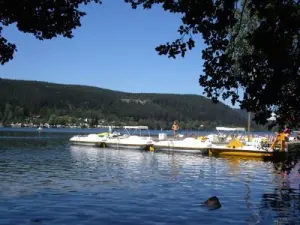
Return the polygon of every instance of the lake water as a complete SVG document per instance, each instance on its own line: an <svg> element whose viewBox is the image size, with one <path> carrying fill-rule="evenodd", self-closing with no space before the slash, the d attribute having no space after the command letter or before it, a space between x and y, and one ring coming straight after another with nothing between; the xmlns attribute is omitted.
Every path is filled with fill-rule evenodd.
<svg viewBox="0 0 300 225"><path fill-rule="evenodd" d="M10 130L1 130L0 135L0 224L18 225L23 224L92 224L126 224L130 225L139 224L174 225L215 224L219 225L230 224L300 224L300 170L298 159L294 157L285 162L265 162L251 159L206 157L199 155L155 153L130 150L98 149L99 148L70 146L68 140L73 135L72 131L64 132L26 132ZM214 210L210 210L201 206L202 202L213 196L217 196L222 204L221 208Z"/></svg>

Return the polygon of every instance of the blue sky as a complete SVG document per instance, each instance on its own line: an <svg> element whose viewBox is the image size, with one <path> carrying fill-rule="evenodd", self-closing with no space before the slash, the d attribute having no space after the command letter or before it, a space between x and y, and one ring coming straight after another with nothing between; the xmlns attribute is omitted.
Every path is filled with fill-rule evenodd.
<svg viewBox="0 0 300 225"><path fill-rule="evenodd" d="M20 33L14 26L4 29L3 34L9 41L17 45L18 51L12 61L0 67L0 77L4 78L47 81L58 83L90 85L110 89L131 92L166 93L197 94L202 95L203 90L199 85L198 81L202 68L201 50L205 47L201 39L197 37L196 47L193 51L189 52L185 58L171 59L165 56L158 56L155 47L168 41L175 40L178 36L177 30L180 24L180 17L163 11L159 6L151 10L133 9L121 0L109 1L105 0L103 5L90 5L82 8L88 13L82 20L82 26L75 30L73 39L56 38L52 40L40 41L36 40L33 35Z"/></svg>

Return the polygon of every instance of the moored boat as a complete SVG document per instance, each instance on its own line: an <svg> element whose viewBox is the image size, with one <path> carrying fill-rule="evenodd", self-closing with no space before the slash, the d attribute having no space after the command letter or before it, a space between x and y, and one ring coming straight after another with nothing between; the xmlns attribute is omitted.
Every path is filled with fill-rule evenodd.
<svg viewBox="0 0 300 225"><path fill-rule="evenodd" d="M97 134L79 135L76 135L71 138L70 141L71 144L81 145L96 146L96 145L98 146L103 145L108 138L109 137L109 133L108 132L105 132Z"/></svg>
<svg viewBox="0 0 300 225"><path fill-rule="evenodd" d="M203 140L192 138L186 138L182 140L167 140L155 142L153 145L155 150L158 151L170 151L179 152L198 153L208 153L208 148L214 147L213 146L209 139Z"/></svg>
<svg viewBox="0 0 300 225"><path fill-rule="evenodd" d="M206 136L213 144L227 144L232 140L235 138L240 138L244 135L241 135L245 132L245 128L239 127L216 127L216 129L217 133L212 133Z"/></svg>
<svg viewBox="0 0 300 225"><path fill-rule="evenodd" d="M132 135L123 135L123 136L112 138L107 139L104 143L104 147L118 149L130 149L145 150L149 150L152 145L153 147L153 143L154 143L151 137L147 137Z"/></svg>
<svg viewBox="0 0 300 225"><path fill-rule="evenodd" d="M283 133L277 134L275 139L272 143L268 143L264 141L258 142L260 141L256 141L248 142L244 143L239 140L233 140L227 145L218 145L220 146L215 145L208 149L208 151L209 155L220 156L234 156L257 157L265 158L280 157L285 157L287 154L287 149L285 143L285 135Z"/></svg>
<svg viewBox="0 0 300 225"><path fill-rule="evenodd" d="M97 146L103 147L119 149L130 149L145 150L149 150L153 147L154 142L150 136L142 136L141 133L142 130L148 130L149 133L149 131L147 126L126 126L122 127L124 128L127 133L127 134L120 136L111 138L107 138L104 143L103 146L100 146L98 143ZM140 136L136 135L132 135L137 131L139 131L140 135ZM130 132L130 130L134 130L134 132Z"/></svg>

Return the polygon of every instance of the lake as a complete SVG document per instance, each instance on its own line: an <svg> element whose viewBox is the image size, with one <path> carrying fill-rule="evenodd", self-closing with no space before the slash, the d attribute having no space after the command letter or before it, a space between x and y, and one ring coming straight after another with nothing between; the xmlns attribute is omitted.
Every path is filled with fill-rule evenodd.
<svg viewBox="0 0 300 225"><path fill-rule="evenodd" d="M1 129L0 134L0 224L14 225L19 224L90 224L125 224L131 225L138 224L175 225L214 224L218 225L231 224L300 224L300 173L299 158L293 157L284 162L264 162L259 160L236 158L222 158L176 153L145 152L134 150L124 150L104 149L69 145L69 138L79 132L72 130L63 130L48 132L38 132L30 130ZM215 210L209 210L200 204L212 196L217 196L221 203L222 207Z"/></svg>

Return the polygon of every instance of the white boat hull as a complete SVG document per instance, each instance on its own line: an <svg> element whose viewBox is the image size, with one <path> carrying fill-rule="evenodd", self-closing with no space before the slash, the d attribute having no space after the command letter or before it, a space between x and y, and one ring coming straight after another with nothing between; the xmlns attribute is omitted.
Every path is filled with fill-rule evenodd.
<svg viewBox="0 0 300 225"><path fill-rule="evenodd" d="M106 148L121 149L130 149L141 150L145 150L147 147L147 145L132 145L126 144L110 143L105 143L106 147Z"/></svg>
<svg viewBox="0 0 300 225"><path fill-rule="evenodd" d="M108 148L121 149L131 149L142 150L146 150L151 146L153 145L153 142L151 138L135 136L128 136L130 137L122 138L117 138L109 139L105 142L105 146Z"/></svg>
<svg viewBox="0 0 300 225"><path fill-rule="evenodd" d="M208 152L208 148L211 148L209 147L214 146L209 142L203 142L199 140L192 138L185 138L187 139L180 140L160 141L156 143L154 143L154 148L158 151L180 152L194 153L198 153L207 154Z"/></svg>
<svg viewBox="0 0 300 225"><path fill-rule="evenodd" d="M97 143L93 142L81 142L71 141L71 144L74 145L90 146L97 146Z"/></svg>
<svg viewBox="0 0 300 225"><path fill-rule="evenodd" d="M100 137L95 134L90 134L86 136L77 135L73 137L70 139L70 143L76 145L93 146L98 146L104 143L108 139L105 137Z"/></svg>
<svg viewBox="0 0 300 225"><path fill-rule="evenodd" d="M176 148L160 147L156 150L158 151L162 151L175 152L193 153L200 154L207 154L208 152L207 148L199 149L190 149Z"/></svg>

